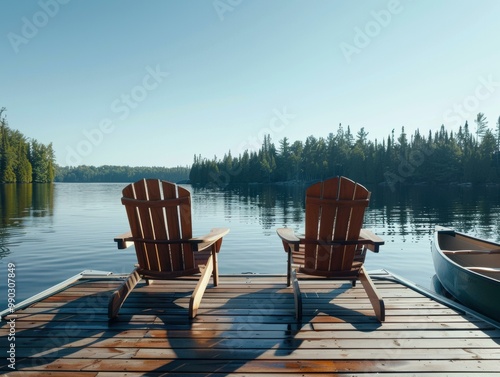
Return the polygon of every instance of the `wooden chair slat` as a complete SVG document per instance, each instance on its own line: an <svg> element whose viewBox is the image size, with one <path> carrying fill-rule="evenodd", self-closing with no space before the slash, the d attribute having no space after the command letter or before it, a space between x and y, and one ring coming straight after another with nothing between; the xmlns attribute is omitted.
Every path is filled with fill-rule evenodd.
<svg viewBox="0 0 500 377"><path fill-rule="evenodd" d="M321 197L322 189L322 183L320 182L309 187L306 192L306 207L305 230L305 239L317 240L319 236L319 223L321 216L321 206L317 203L309 203L307 200L308 197L319 198ZM306 244L305 247L305 268L316 269L317 267L317 260L322 258L318 256L318 245Z"/></svg>
<svg viewBox="0 0 500 377"><path fill-rule="evenodd" d="M165 209L166 226L168 238L173 239L182 239L180 228L179 211L178 206L172 207L170 206ZM169 245L171 260L172 271L179 271L184 269L183 258L183 244ZM177 186L163 181L162 186L165 198L178 198L177 191Z"/></svg>
<svg viewBox="0 0 500 377"><path fill-rule="evenodd" d="M134 226L131 225L131 230L134 237L139 238L152 238L152 226L149 214L149 209L144 207L140 208L133 206L135 216L133 216ZM143 264L139 263L140 268L153 269L156 264L156 247L152 244L146 244L141 246L141 250L142 255L140 256L143 261ZM148 198L148 191L145 181L139 181L132 185L132 194L134 199L147 200Z"/></svg>
<svg viewBox="0 0 500 377"><path fill-rule="evenodd" d="M181 187L178 187L178 197L183 201L179 206L180 226L181 238L185 239L189 239L193 237L192 231L191 208L191 204L190 195L189 191ZM196 267L194 255L190 244L183 244L183 263L185 269L191 269Z"/></svg>
<svg viewBox="0 0 500 377"><path fill-rule="evenodd" d="M346 217L346 221L343 221L344 227L342 227L339 235L345 240L353 240L358 239L361 228L365 210L364 206L352 206L348 213L346 210L342 215ZM342 185L342 190L339 196L339 199L343 200L363 200L367 198L368 191L362 186L350 180L346 180ZM356 247L352 245L346 245L344 248L340 268L342 270L350 269L354 260L356 251Z"/></svg>
<svg viewBox="0 0 500 377"><path fill-rule="evenodd" d="M138 209L133 206L125 206L127 214L129 221L130 227L133 237L140 238L144 237L142 226ZM149 268L148 256L146 245L136 243L136 253L139 265L143 268ZM130 185L124 188L122 192L123 196L133 198L144 197L145 193L144 189L141 190L140 184L136 185Z"/></svg>

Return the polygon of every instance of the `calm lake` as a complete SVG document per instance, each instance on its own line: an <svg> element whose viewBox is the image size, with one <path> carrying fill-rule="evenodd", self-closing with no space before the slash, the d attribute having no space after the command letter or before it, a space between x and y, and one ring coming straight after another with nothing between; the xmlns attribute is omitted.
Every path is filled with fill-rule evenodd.
<svg viewBox="0 0 500 377"><path fill-rule="evenodd" d="M122 189L127 183L56 183L51 185L0 185L0 311L7 307L7 271L9 263L14 263L16 271L16 303L27 298L86 269L124 273L132 271L135 260L134 249L118 250L112 238L129 230L126 215L120 201ZM364 227L371 229L386 241L379 254L368 253L366 264L368 270L386 269L430 289L434 270L430 253L432 233L436 225L448 226L467 233L494 241L500 241L499 222L500 191L498 187L461 187L455 186L405 187L394 189L366 186L372 193L370 205L366 213ZM286 255L276 234L276 228L287 226L301 231L304 227L304 186L285 187L257 185L219 191L196 189L188 185L182 185L192 192L193 220L194 236L204 235L213 227L228 227L232 230L224 239L219 259L220 273L286 273Z"/></svg>

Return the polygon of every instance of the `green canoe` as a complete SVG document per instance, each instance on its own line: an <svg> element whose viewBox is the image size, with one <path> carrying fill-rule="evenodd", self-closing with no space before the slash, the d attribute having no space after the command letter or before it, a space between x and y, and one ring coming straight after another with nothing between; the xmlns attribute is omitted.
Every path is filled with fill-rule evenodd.
<svg viewBox="0 0 500 377"><path fill-rule="evenodd" d="M500 244L487 241L477 238L446 228L437 227L432 244L432 251L433 261L437 277L444 288L461 303L470 308L495 320L500 322Z"/></svg>

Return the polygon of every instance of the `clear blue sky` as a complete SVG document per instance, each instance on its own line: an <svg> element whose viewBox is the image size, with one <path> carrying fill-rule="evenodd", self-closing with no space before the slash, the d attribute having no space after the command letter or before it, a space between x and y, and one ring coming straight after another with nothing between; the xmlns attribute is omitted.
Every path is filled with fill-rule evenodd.
<svg viewBox="0 0 500 377"><path fill-rule="evenodd" d="M327 137L330 132L336 133L340 122L355 134L364 126L370 140L386 138L394 128L397 136L403 126L410 135L417 128L426 135L444 124L448 130L455 130L468 119L472 129L477 112L484 112L493 130L500 116L500 1L408 0L373 1L293 0L195 0L188 1L75 0L3 0L0 4L0 107L6 107L9 126L45 144L52 142L60 165L186 166L192 163L194 154L220 158L230 150L233 155L259 148L263 135L269 134L276 145L284 138L304 141L308 136Z"/></svg>

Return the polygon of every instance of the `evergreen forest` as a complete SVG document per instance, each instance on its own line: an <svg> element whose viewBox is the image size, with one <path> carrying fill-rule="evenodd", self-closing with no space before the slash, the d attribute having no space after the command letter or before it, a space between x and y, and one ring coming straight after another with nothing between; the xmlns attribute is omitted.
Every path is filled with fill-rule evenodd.
<svg viewBox="0 0 500 377"><path fill-rule="evenodd" d="M330 133L326 138L310 136L304 141L291 141L285 136L276 147L269 135L265 136L261 148L255 151L245 151L237 157L231 155L230 150L220 160L215 157L211 160L198 155L194 159L190 174L191 184L209 187L223 187L229 184L250 183L308 182L336 175L344 175L358 182L387 185L393 189L396 185L417 184L451 184L500 183L500 116L493 131L488 126L488 121L483 113L478 113L472 130L467 121L456 133L447 131L443 125L437 130L422 135L419 130L409 136L402 127L400 135L395 135L394 129L383 141L370 141L364 127L355 135L340 125L335 133Z"/></svg>
<svg viewBox="0 0 500 377"><path fill-rule="evenodd" d="M9 129L5 114L5 108L0 108L0 183L40 183L53 182L55 175L55 158L52 144L45 145L40 143L35 140L30 140L24 136L20 131Z"/></svg>

